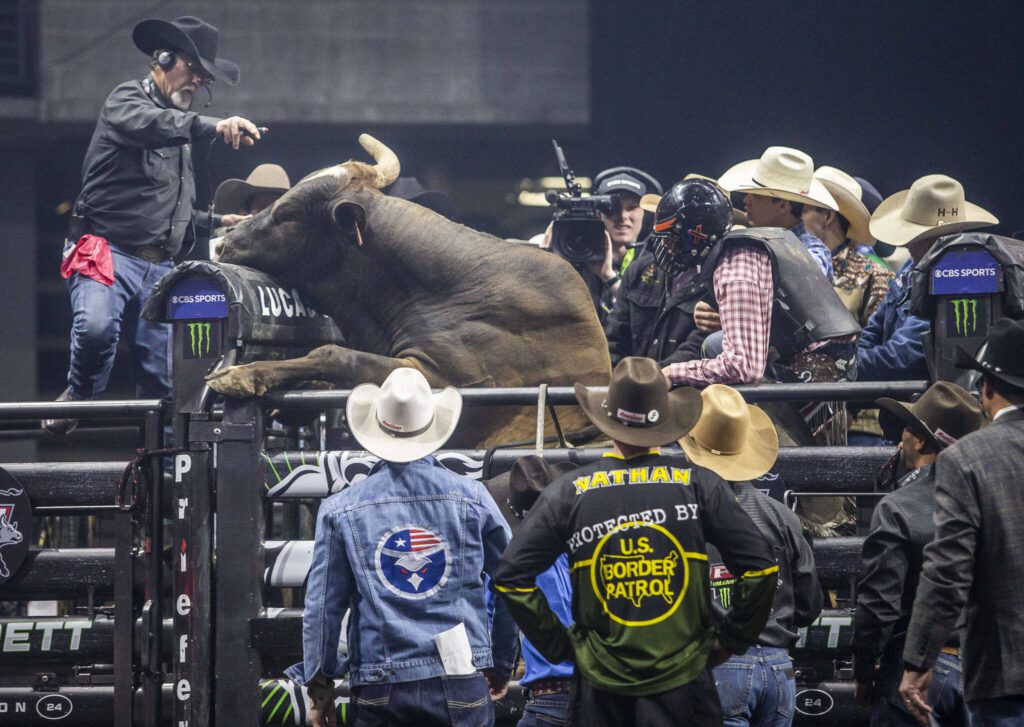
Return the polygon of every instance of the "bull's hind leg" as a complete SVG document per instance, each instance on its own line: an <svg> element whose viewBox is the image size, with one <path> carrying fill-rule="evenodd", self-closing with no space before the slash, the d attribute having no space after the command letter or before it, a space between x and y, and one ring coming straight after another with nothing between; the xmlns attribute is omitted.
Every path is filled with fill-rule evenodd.
<svg viewBox="0 0 1024 727"><path fill-rule="evenodd" d="M421 370L432 385L442 385L434 374L418 360L413 358L393 358L358 351L334 345L326 345L313 350L304 357L282 361L262 361L231 367L210 374L207 378L210 387L219 393L234 398L243 398L262 395L269 391L300 382L313 380L326 381L341 387L349 387L364 383L381 384L391 371L403 367L412 367Z"/></svg>

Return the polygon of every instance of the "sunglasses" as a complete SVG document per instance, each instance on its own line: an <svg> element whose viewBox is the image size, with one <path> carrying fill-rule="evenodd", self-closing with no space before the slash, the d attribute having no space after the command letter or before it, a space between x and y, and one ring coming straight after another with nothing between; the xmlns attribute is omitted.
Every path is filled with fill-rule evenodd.
<svg viewBox="0 0 1024 727"><path fill-rule="evenodd" d="M183 62L190 73L199 77L200 81L205 85L214 83L215 79L208 71L200 65L198 61L182 56L181 57Z"/></svg>

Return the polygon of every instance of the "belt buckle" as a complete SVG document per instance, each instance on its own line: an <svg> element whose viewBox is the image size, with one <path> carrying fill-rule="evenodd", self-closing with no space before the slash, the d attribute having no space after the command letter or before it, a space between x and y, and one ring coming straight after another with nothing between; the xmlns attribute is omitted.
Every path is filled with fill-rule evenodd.
<svg viewBox="0 0 1024 727"><path fill-rule="evenodd" d="M135 253L137 257L151 263L160 263L167 260L167 256L165 251L158 247L149 245L137 247Z"/></svg>

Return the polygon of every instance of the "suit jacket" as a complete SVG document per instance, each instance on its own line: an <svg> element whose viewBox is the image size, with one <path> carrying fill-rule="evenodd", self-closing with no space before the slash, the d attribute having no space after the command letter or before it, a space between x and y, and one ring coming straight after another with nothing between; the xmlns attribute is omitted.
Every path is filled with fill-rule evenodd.
<svg viewBox="0 0 1024 727"><path fill-rule="evenodd" d="M967 619L961 654L964 669L966 701L1024 694L1024 545L1024 409L1002 415L988 427L970 434L940 454L936 463L935 538L924 550L924 564L904 652L904 662L918 669L931 668L966 603Z"/></svg>

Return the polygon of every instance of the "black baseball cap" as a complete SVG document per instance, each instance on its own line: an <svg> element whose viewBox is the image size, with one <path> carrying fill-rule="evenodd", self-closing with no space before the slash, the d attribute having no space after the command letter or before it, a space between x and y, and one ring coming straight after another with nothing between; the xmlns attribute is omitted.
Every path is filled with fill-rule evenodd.
<svg viewBox="0 0 1024 727"><path fill-rule="evenodd" d="M663 189L659 182L652 176L636 168L623 166L604 170L596 175L593 184L593 193L602 195L614 192L630 192L641 197L649 193L663 194Z"/></svg>

